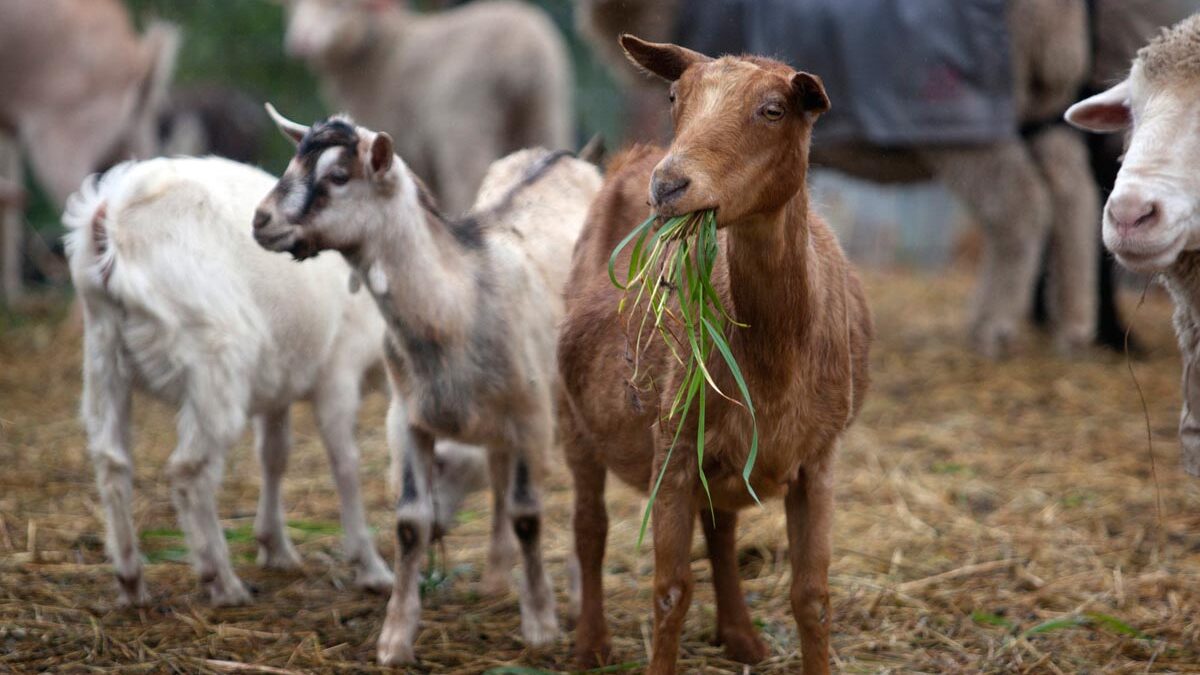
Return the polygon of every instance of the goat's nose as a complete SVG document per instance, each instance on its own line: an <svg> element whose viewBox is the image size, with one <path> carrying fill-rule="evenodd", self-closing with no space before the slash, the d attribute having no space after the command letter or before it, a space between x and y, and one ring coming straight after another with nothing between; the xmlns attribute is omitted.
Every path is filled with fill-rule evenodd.
<svg viewBox="0 0 1200 675"><path fill-rule="evenodd" d="M255 230L261 229L269 224L271 220L271 216L267 211L259 209L261 210L256 210L253 221L253 226Z"/></svg>
<svg viewBox="0 0 1200 675"><path fill-rule="evenodd" d="M1119 231L1126 231L1153 226L1159 219L1161 210L1156 202L1150 200L1135 192L1125 192L1115 195L1109 199L1107 206L1108 215L1110 220Z"/></svg>
<svg viewBox="0 0 1200 675"><path fill-rule="evenodd" d="M686 190L691 182L689 178L677 176L665 176L657 173L653 176L651 187L652 199L655 205L662 205L679 198Z"/></svg>

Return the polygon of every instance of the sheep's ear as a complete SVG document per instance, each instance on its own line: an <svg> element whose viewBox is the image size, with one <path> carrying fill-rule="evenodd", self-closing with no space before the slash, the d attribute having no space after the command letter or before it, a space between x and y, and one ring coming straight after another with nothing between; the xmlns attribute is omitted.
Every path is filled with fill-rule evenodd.
<svg viewBox="0 0 1200 675"><path fill-rule="evenodd" d="M1101 133L1110 133L1129 127L1133 121L1130 106L1130 87L1128 79L1105 91L1076 103L1067 110L1064 116L1067 122L1080 129Z"/></svg>
<svg viewBox="0 0 1200 675"><path fill-rule="evenodd" d="M622 34L619 42L629 60L647 72L669 81L677 81L689 67L696 64L712 61L710 57L673 44L647 42L629 34Z"/></svg>
<svg viewBox="0 0 1200 675"><path fill-rule="evenodd" d="M820 114L827 112L830 108L830 102L820 77L806 72L797 72L792 78L792 87L803 111Z"/></svg>
<svg viewBox="0 0 1200 675"><path fill-rule="evenodd" d="M394 150L392 138L385 132L378 132L371 143L369 153L368 164L371 174L377 176L385 174L392 167Z"/></svg>
<svg viewBox="0 0 1200 675"><path fill-rule="evenodd" d="M284 117L276 110L272 104L268 102L265 106L267 112L277 127L285 137L297 145L309 131L309 127L294 122Z"/></svg>

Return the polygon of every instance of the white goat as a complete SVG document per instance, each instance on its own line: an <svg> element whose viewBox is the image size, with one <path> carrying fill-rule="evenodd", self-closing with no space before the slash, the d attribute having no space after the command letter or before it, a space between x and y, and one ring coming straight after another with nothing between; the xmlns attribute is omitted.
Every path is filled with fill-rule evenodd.
<svg viewBox="0 0 1200 675"><path fill-rule="evenodd" d="M334 256L297 265L254 244L247 223L258 201L270 190L275 178L257 169L218 158L160 159L119 165L97 181L93 176L69 202L64 218L72 278L85 307L83 417L107 522L107 547L115 565L123 604L147 602L131 505L132 465L130 433L131 391L135 385L178 408L178 445L166 466L174 503L201 582L215 604L237 604L250 598L232 568L215 505L225 454L253 417L263 482L255 528L261 565L278 568L296 568L301 562L286 533L279 486L289 453L289 409L294 400L311 399L340 496L345 553L356 569L356 585L376 589L389 588L393 577L371 542L359 491L359 453L353 435L363 375L381 361L384 324L366 293L352 296L347 286L348 266Z"/></svg>
<svg viewBox="0 0 1200 675"><path fill-rule="evenodd" d="M554 596L542 562L540 489L546 455L555 442L554 398L557 381L555 346L571 252L601 178L593 165L544 150L524 150L497 161L489 170L471 215L453 224L439 216L427 193L394 152L390 137L336 117L308 128L285 120L271 109L281 130L298 145L297 155L254 217L255 238L265 247L303 258L328 249L340 251L371 291L388 323L386 361L391 382L407 404L407 414L396 398L389 412L388 433L401 486L397 510L396 584L378 646L381 663L411 662L420 612L418 571L432 534L432 512L441 497L432 485L434 437L446 437L487 447L494 498L493 529L488 576L507 585L512 530L519 541L524 564L520 596L522 634L530 646L544 645L558 635Z"/></svg>
<svg viewBox="0 0 1200 675"><path fill-rule="evenodd" d="M1200 477L1200 321L1200 180L1196 178L1195 161L1200 151L1200 126L1196 122L1197 97L1195 87L1200 75L1200 13L1181 22L1138 52L1128 78L1106 91L1076 104L1067 111L1066 120L1089 131L1108 132L1130 129L1123 163L1103 213L1103 241L1121 264L1137 272L1159 274L1175 303L1174 322L1184 360L1183 399L1180 428L1184 470Z"/></svg>
<svg viewBox="0 0 1200 675"><path fill-rule="evenodd" d="M519 148L539 146L560 150L569 146L572 129L570 60L565 42L546 14L530 4L508 0L480 2L426 16L407 10L404 0L285 0L290 15L284 44L289 55L305 59L320 77L326 97L336 107L349 112L365 125L390 133L412 170L428 184L450 213L458 214L469 208L488 166L495 160Z"/></svg>

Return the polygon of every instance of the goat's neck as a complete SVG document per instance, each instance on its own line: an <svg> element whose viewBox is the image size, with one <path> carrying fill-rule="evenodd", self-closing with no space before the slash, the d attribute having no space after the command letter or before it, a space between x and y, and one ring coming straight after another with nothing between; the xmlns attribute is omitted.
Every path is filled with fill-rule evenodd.
<svg viewBox="0 0 1200 675"><path fill-rule="evenodd" d="M758 366L768 373L774 368L781 349L802 339L811 320L812 290L810 265L812 260L806 190L802 187L793 198L777 211L730 224L727 230L727 246L730 288L735 318L750 327L734 330L734 349L744 353L751 367Z"/></svg>
<svg viewBox="0 0 1200 675"><path fill-rule="evenodd" d="M445 222L422 208L415 179L405 170L401 170L395 193L385 207L385 214L378 227L347 257L375 299L388 322L390 330L425 339L435 339L443 344L465 337L469 329L479 290L475 271L481 251L467 250L456 240Z"/></svg>

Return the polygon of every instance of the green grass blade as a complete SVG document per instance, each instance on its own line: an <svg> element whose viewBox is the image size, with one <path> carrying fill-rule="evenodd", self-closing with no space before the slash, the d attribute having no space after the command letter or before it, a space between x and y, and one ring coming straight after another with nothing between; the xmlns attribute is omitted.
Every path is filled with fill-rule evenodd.
<svg viewBox="0 0 1200 675"><path fill-rule="evenodd" d="M713 339L713 342L729 367L742 396L751 417L753 431L750 450L743 468L743 479L748 491L757 503L762 505L750 482L750 477L756 460L758 449L758 432L755 412L749 392L743 376L725 339L712 323L702 318L705 327Z"/></svg>
<svg viewBox="0 0 1200 675"><path fill-rule="evenodd" d="M626 286L621 284L617 279L615 271L616 263L620 253L626 246L648 228L651 227L654 219L652 217L631 231L617 246L613 251L609 259L608 268L609 277L613 285L625 291Z"/></svg>

